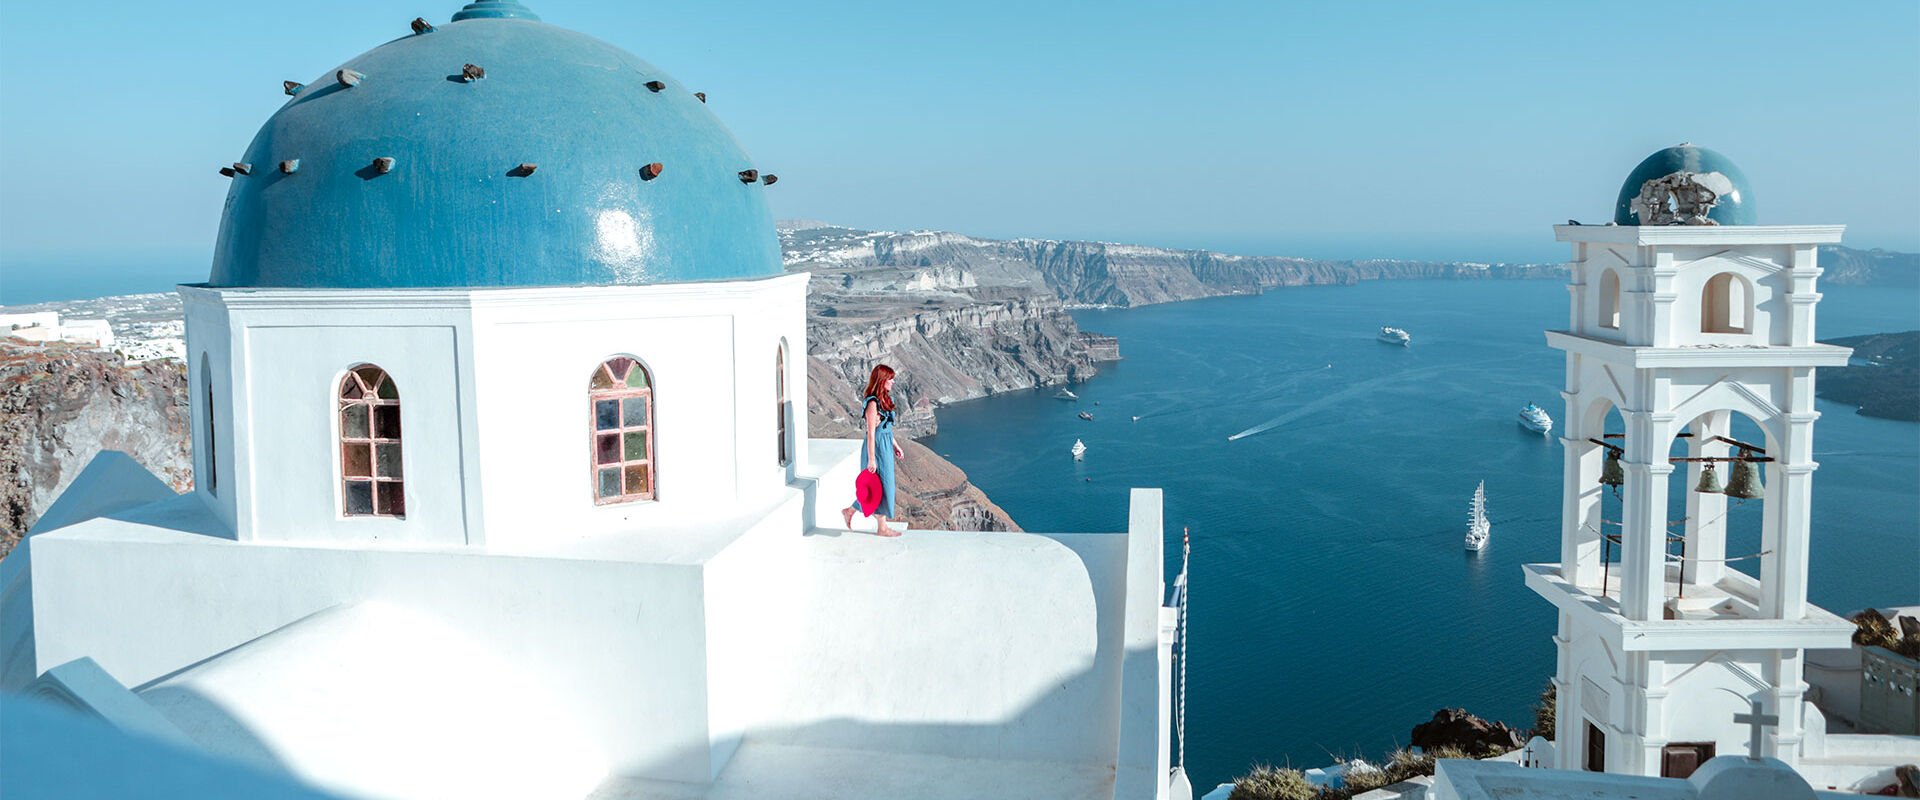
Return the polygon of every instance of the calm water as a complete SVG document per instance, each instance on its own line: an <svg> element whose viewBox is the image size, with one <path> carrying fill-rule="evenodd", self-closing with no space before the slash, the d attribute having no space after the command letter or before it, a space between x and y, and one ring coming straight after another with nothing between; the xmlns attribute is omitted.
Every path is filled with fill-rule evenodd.
<svg viewBox="0 0 1920 800"><path fill-rule="evenodd" d="M1260 760L1304 767L1327 763L1329 753L1374 755L1405 742L1410 728L1442 706L1458 706L1523 727L1554 663L1552 607L1524 587L1519 564L1558 558L1560 445L1517 427L1514 413L1530 399L1560 418L1563 359L1545 345L1541 330L1565 325L1566 289L1556 281L1417 282L1284 289L1263 296L1222 298L1128 310L1076 312L1081 327L1119 336L1125 358L1082 387L1078 404L1051 399L1051 390L982 399L941 410L940 435L925 442L957 463L1025 528L1039 531L1124 531L1129 486L1165 488L1169 581L1178 568L1180 526L1193 531L1188 767L1197 788L1212 787ZM1920 599L1920 425L1865 418L1823 400L1817 438L1811 599L1837 612ZM1920 328L1920 293L1826 288L1820 315L1823 337ZM1485 553L1468 556L1460 546L1468 498L1484 478L1494 538ZM1732 513L1729 555L1758 551L1757 507ZM1388 347L1373 340L1382 323L1410 329L1414 347ZM1090 448L1078 464L1067 452L1077 436ZM1228 436L1262 426L1264 432L1229 442Z"/></svg>

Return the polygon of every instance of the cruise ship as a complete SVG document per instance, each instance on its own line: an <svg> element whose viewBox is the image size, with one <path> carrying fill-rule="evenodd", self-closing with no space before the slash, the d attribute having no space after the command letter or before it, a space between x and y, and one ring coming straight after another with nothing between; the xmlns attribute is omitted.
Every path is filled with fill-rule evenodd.
<svg viewBox="0 0 1920 800"><path fill-rule="evenodd" d="M1543 409L1530 402L1518 412L1518 421L1521 426L1531 431L1545 435L1551 432L1553 424L1551 417Z"/></svg>
<svg viewBox="0 0 1920 800"><path fill-rule="evenodd" d="M1388 326L1384 326L1379 330L1378 338L1381 342L1403 346L1410 346L1410 334L1402 329Z"/></svg>

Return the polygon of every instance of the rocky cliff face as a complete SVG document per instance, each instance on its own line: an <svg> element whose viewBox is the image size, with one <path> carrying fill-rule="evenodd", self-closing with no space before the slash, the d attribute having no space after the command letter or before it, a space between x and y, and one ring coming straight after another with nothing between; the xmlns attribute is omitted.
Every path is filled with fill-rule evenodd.
<svg viewBox="0 0 1920 800"><path fill-rule="evenodd" d="M192 478L186 386L184 365L170 360L127 366L115 355L63 343L31 344L16 339L0 339L0 556L4 556L66 485L102 450L122 450L181 492L191 487Z"/></svg>
<svg viewBox="0 0 1920 800"><path fill-rule="evenodd" d="M1920 254L1895 252L1878 249L1864 250L1842 247L1820 247L1819 252L1819 265L1824 273L1820 280L1823 285L1852 285L1889 286L1911 288L1920 287Z"/></svg>
<svg viewBox="0 0 1920 800"><path fill-rule="evenodd" d="M822 283L834 290L853 292L865 287L917 285L980 297L995 293L1048 296L1071 305L1135 306L1221 295L1253 293L1281 286L1354 283L1362 280L1436 278L1442 279L1557 278L1565 274L1560 264L1520 265L1388 260L1333 261L1271 256L1248 257L1204 251L1095 242L1028 239L987 240L942 231L877 232L791 222L781 232L789 269L805 269L823 277Z"/></svg>
<svg viewBox="0 0 1920 800"><path fill-rule="evenodd" d="M1907 421L1920 421L1920 330L1832 339L1829 343L1854 348L1853 363L1839 370L1825 369L1820 371L1816 392L1821 397L1856 406L1860 415Z"/></svg>
<svg viewBox="0 0 1920 800"><path fill-rule="evenodd" d="M814 410L838 420L859 414L860 392L873 365L884 362L896 369L897 426L903 436L918 437L935 433L934 409L939 405L996 393L1058 383L1083 381L1095 372L1091 337L1080 332L1059 301L1037 298L987 302L945 301L904 296L866 297L816 293L810 303L808 333L810 353L832 376L813 388ZM1102 350L1104 355L1117 355L1117 344Z"/></svg>

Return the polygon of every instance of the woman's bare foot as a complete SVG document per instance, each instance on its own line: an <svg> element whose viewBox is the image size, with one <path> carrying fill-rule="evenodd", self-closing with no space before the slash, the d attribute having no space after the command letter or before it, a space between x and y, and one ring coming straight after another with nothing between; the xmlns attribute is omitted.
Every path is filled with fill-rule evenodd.
<svg viewBox="0 0 1920 800"><path fill-rule="evenodd" d="M901 535L902 531L882 525L878 526L876 533L882 537L897 537Z"/></svg>
<svg viewBox="0 0 1920 800"><path fill-rule="evenodd" d="M854 511L852 507L847 507L842 510L844 525L847 529L851 530Z"/></svg>

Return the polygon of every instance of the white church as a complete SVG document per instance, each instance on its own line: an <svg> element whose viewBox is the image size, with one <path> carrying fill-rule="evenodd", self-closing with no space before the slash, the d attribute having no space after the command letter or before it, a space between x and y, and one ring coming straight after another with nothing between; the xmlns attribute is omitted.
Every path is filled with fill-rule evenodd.
<svg viewBox="0 0 1920 800"><path fill-rule="evenodd" d="M8 756L12 785L60 776L48 796L507 798L1041 797L1094 799L1187 797L1184 777L1170 763L1173 608L1167 607L1159 490L1134 490L1127 531L1105 534L914 532L893 540L840 527L859 462L856 442L805 437L805 274L785 274L765 196L777 179L745 154L702 95L617 47L547 24L514 0L475 0L444 23L396 20L397 37L306 83L286 82L287 99L234 164L210 281L184 287L196 489L176 496L125 457L107 453L74 481L0 570L0 689L45 702L10 701L9 718L41 726ZM42 713L50 702L92 719Z"/></svg>

